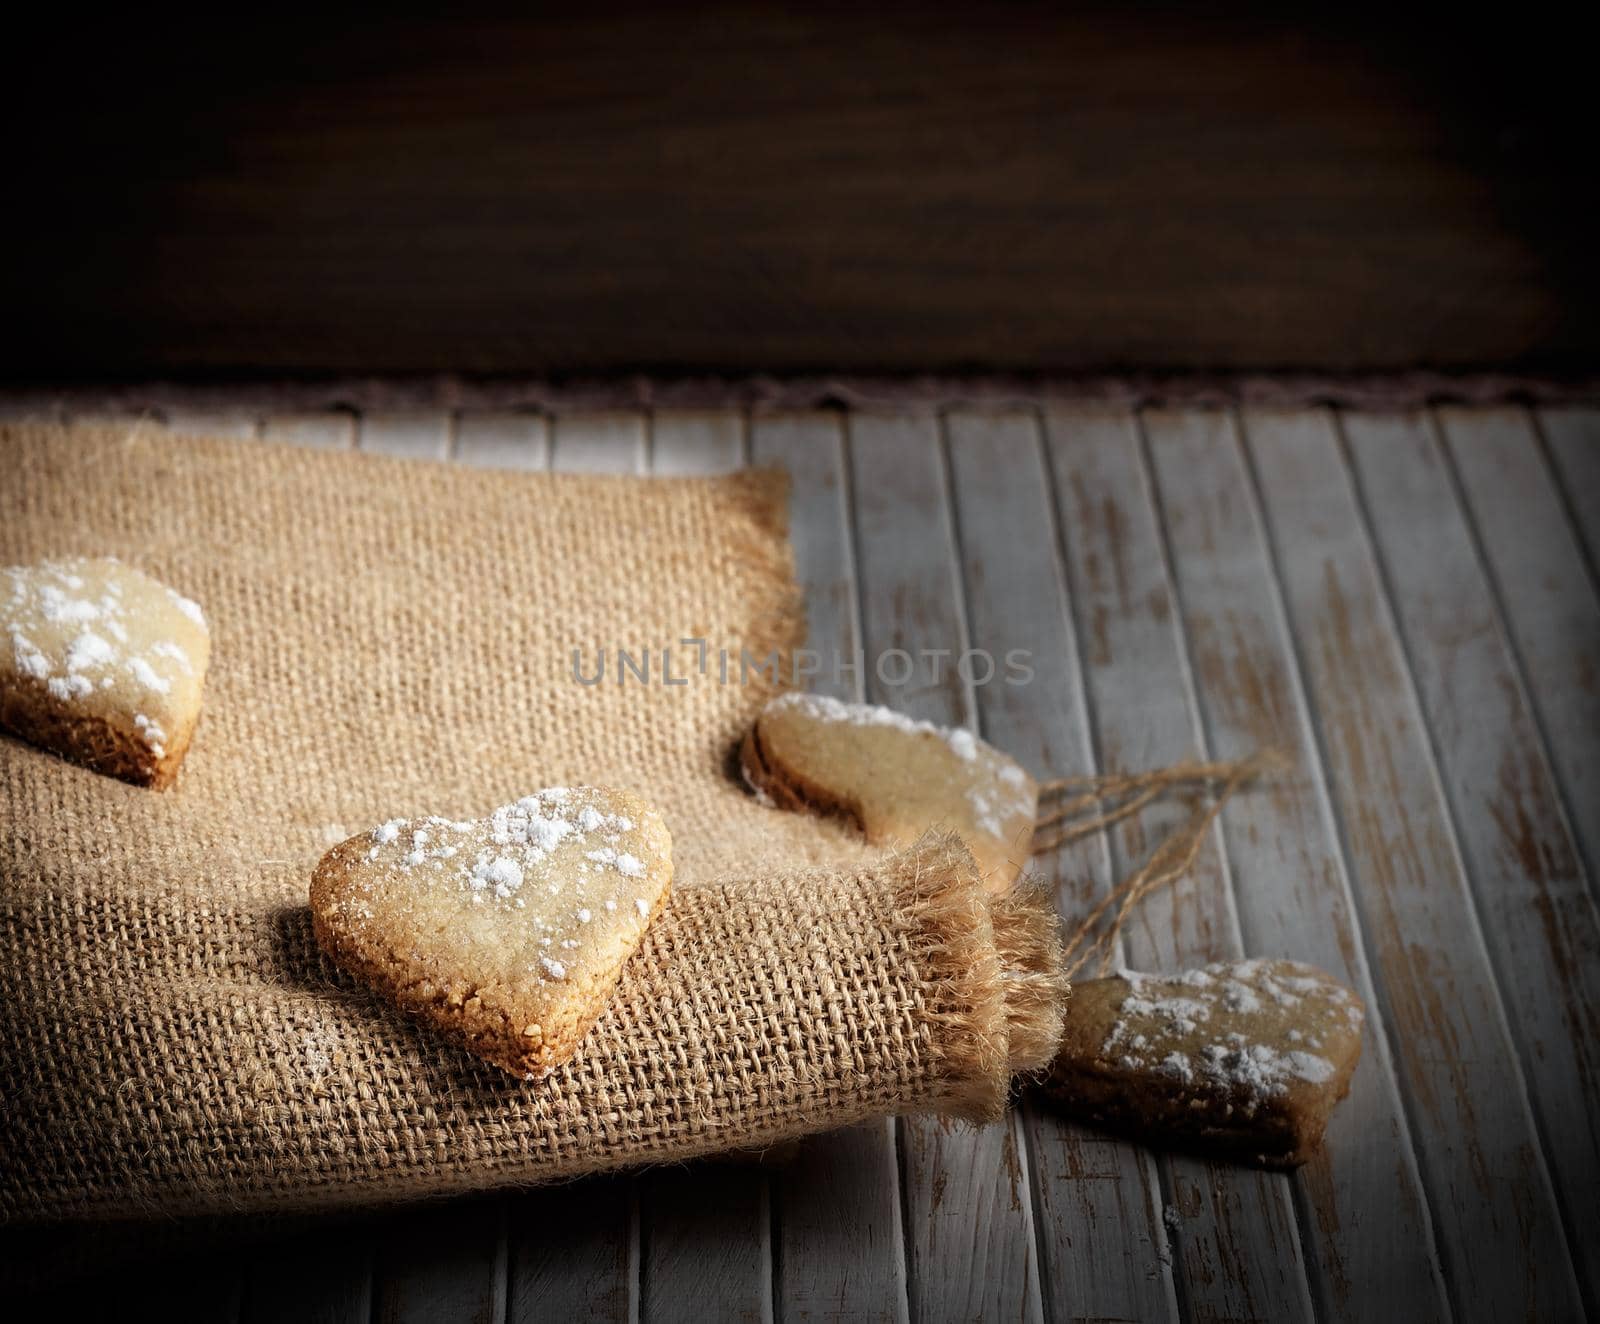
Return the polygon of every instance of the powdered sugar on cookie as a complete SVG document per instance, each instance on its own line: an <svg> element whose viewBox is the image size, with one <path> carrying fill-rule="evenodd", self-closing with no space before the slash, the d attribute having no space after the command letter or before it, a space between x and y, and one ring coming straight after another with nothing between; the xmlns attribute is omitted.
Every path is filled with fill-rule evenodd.
<svg viewBox="0 0 1600 1324"><path fill-rule="evenodd" d="M1159 1144L1202 1149L1270 1167L1290 1167L1304 1161L1319 1140L1335 1105L1348 1089L1359 1058L1363 1008L1353 992L1325 973L1292 961L1262 959L1210 965L1169 977L1128 972L1074 983L1061 1049L1042 1088L1069 1114Z"/></svg>
<svg viewBox="0 0 1600 1324"><path fill-rule="evenodd" d="M484 820L462 821L440 816L390 820L333 848L317 867L311 897L320 940L340 962L372 978L401 1003L468 1037L483 1056L519 1074L544 1071L575 1045L583 1017L598 1014L599 1001L668 894L671 876L670 837L658 813L636 797L599 787L551 787L496 809Z"/></svg>
<svg viewBox="0 0 1600 1324"><path fill-rule="evenodd" d="M977 758L978 742L971 732L964 728L949 728L913 718L882 705L847 703L829 696L791 692L778 697L769 705L769 709L791 709L819 721L850 723L854 725L887 727L908 734L932 734L945 741L958 757L969 761Z"/></svg>
<svg viewBox="0 0 1600 1324"><path fill-rule="evenodd" d="M636 825L633 816L610 811L594 788L550 787L493 811L485 821L460 821L434 815L420 820L389 820L367 833L365 859L397 877L457 889L474 906L494 906L527 912L522 918L539 947L571 950L579 945L578 930L595 923L596 916L616 913L618 901L632 902L631 911L643 919L651 913L652 900L634 893L649 871L644 860L628 846ZM553 977L544 958L527 962L526 972L536 978Z"/></svg>
<svg viewBox="0 0 1600 1324"><path fill-rule="evenodd" d="M828 696L790 693L774 698L762 712L741 756L741 771L762 802L789 809L814 807L844 812L857 819L870 842L907 845L931 827L951 827L960 832L997 890L1011 884L1026 857L1037 805L1037 786L1019 765L963 727L943 727L876 705L846 703Z"/></svg>
<svg viewBox="0 0 1600 1324"><path fill-rule="evenodd" d="M1122 969L1116 976L1129 988L1100 1050L1101 1056L1130 1071L1154 1070L1191 1085L1200 1079L1255 1100L1284 1093L1295 1080L1319 1085L1334 1075L1335 1063L1315 1052L1331 1033L1344 1034L1361 1017L1360 1005L1346 989L1309 968L1282 961L1255 960L1215 964L1167 979Z"/></svg>
<svg viewBox="0 0 1600 1324"><path fill-rule="evenodd" d="M14 664L23 675L45 682L47 690L58 699L82 698L121 683L158 695L169 694L176 680L193 674L200 660L192 654L192 629L204 630L204 617L196 603L112 559L47 561L35 566L6 568L2 573L7 581L0 616L9 639ZM154 607L180 612L189 627L181 639L164 632ZM120 581L133 576L144 582L130 595Z"/></svg>
<svg viewBox="0 0 1600 1324"><path fill-rule="evenodd" d="M197 717L211 643L202 612L194 601L114 558L80 558L5 568L0 574L0 686L5 694L5 724L23 737L127 780L164 784L175 772ZM85 723L101 723L111 731L97 736Z"/></svg>

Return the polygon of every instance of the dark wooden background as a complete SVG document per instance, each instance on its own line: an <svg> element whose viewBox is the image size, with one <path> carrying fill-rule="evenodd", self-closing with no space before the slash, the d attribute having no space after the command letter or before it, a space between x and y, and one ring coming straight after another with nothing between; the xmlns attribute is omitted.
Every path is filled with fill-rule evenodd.
<svg viewBox="0 0 1600 1324"><path fill-rule="evenodd" d="M442 19L253 16L164 24L148 11L103 21L72 10L11 42L5 76L11 187L5 211L3 378L22 380L338 372L578 373L632 371L1507 367L1581 373L1600 359L1593 123L1585 45L1549 11L1451 12L1434 22L1346 6L1319 17L1238 5L1206 9L1033 5L602 4Z"/></svg>

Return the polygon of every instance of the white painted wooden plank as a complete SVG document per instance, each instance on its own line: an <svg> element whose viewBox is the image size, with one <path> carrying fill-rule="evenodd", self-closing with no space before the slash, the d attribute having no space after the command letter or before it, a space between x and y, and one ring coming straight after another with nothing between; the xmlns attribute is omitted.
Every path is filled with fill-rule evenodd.
<svg viewBox="0 0 1600 1324"><path fill-rule="evenodd" d="M862 645L852 531L852 504L840 414L819 412L758 416L752 423L752 464L783 468L790 477L790 535L794 550L797 576L804 594L809 647L825 660L820 673L812 679L811 689L848 701L861 701L866 693L859 671L833 665L834 658L853 664Z"/></svg>
<svg viewBox="0 0 1600 1324"><path fill-rule="evenodd" d="M770 1321L773 1296L770 1192L766 1170L753 1161L701 1163L647 1173L641 1180L642 1319L649 1321L687 1320L703 1314L720 1320ZM656 414L651 421L650 471L657 475L690 476L726 473L743 463L744 418L738 410L728 412Z"/></svg>
<svg viewBox="0 0 1600 1324"><path fill-rule="evenodd" d="M549 458L549 422L545 416L536 413L472 411L457 416L453 459L473 467L525 470L547 468Z"/></svg>
<svg viewBox="0 0 1600 1324"><path fill-rule="evenodd" d="M508 1254L503 1199L498 1195L431 1205L398 1214L377 1225L378 1236L373 1279L373 1318L383 1324L436 1324L443 1320L495 1324L507 1317Z"/></svg>
<svg viewBox="0 0 1600 1324"><path fill-rule="evenodd" d="M1366 511L1433 738L1457 831L1469 868L1499 986L1512 1023L1547 1155L1560 1156L1550 1165L1581 1283L1592 1313L1600 1293L1600 1192L1600 1139L1594 1125L1600 1105L1600 920L1559 805L1559 797L1450 477L1424 416L1412 415L1345 415L1343 423Z"/></svg>
<svg viewBox="0 0 1600 1324"><path fill-rule="evenodd" d="M1134 769L1162 766L1206 753L1160 527L1134 417L1125 410L1077 410L1051 409L1047 420L1075 611L1084 648L1084 675L1105 768ZM1203 1318L1288 1320L1310 1318L1312 1305L1291 1190L1285 1178L1183 1154L1159 1160L1171 1214L1178 1296L1188 1314ZM1142 903L1125 933L1126 958L1135 968L1169 972L1243 954L1228 864L1213 838L1183 883ZM1154 806L1115 834L1117 871L1124 874L1151 849L1158 836L1181 825L1190 811L1176 803ZM1155 417L1157 431L1187 417Z"/></svg>
<svg viewBox="0 0 1600 1324"><path fill-rule="evenodd" d="M1368 956L1390 1038L1455 1311L1476 1318L1579 1318L1582 1304L1523 1081L1414 690L1329 415L1309 412L1279 416L1269 439L1249 448L1362 923Z"/></svg>
<svg viewBox="0 0 1600 1324"><path fill-rule="evenodd" d="M268 441L320 449L348 449L355 444L356 416L347 412L328 411L324 412L275 414L264 417L260 437Z"/></svg>
<svg viewBox="0 0 1600 1324"><path fill-rule="evenodd" d="M714 411L665 410L654 413L651 419L651 471L659 476L704 475L730 472L744 466L746 451L746 423L742 411L727 409Z"/></svg>
<svg viewBox="0 0 1600 1324"><path fill-rule="evenodd" d="M246 408L206 410L169 409L163 413L165 425L172 432L188 435L242 439L249 439L260 435L260 418L254 411Z"/></svg>
<svg viewBox="0 0 1600 1324"><path fill-rule="evenodd" d="M913 716L946 724L969 724L975 717L967 687L954 664L968 646L937 418L931 415L858 413L850 415L850 444L868 696ZM910 1304L913 1318L1043 1319L1028 1164L1013 1117L976 1130L926 1118L904 1119L900 1128ZM909 680L898 681L896 651L912 665Z"/></svg>
<svg viewBox="0 0 1600 1324"><path fill-rule="evenodd" d="M364 414L356 417L355 438L358 449L401 458L413 458L439 461L449 459L452 428L451 416L444 410L398 414Z"/></svg>
<svg viewBox="0 0 1600 1324"><path fill-rule="evenodd" d="M1594 756L1600 735L1600 603L1576 532L1566 516L1558 490L1535 445L1531 422L1523 410L1440 410L1439 417L1528 688L1592 889L1600 886L1600 760Z"/></svg>
<svg viewBox="0 0 1600 1324"><path fill-rule="evenodd" d="M770 1173L774 1219L776 1316L781 1321L904 1321L907 1317L906 1274L894 1121L881 1119L809 1140L795 1159ZM833 666L835 657L852 664L859 648L860 633L851 529L851 496L839 414L816 412L757 417L752 424L752 462L784 468L791 477L790 519L797 574L805 595L809 647L825 660L811 688L851 702L865 696L859 672Z"/></svg>
<svg viewBox="0 0 1600 1324"><path fill-rule="evenodd" d="M946 427L972 645L994 659L995 679L974 687L981 734L1043 777L1086 773L1094 769L1092 745L1037 416L1031 412L957 412L948 417ZM1041 1285L1046 1319L1156 1320L1176 1318L1177 1310L1157 1169L1153 1156L1025 1101L1019 1111L1033 1178ZM1103 839L1081 841L1033 863L1036 871L1052 879L1065 920L1080 914L1110 883L1110 861ZM1033 676L1026 685L1007 684L1007 657L1014 649L1025 655ZM973 676L984 676L988 667L974 661Z"/></svg>
<svg viewBox="0 0 1600 1324"><path fill-rule="evenodd" d="M243 1258L245 1267L242 1312L243 1324L369 1324L374 1315L372 1295L372 1251L374 1241L390 1219L377 1217L324 1227L251 1248Z"/></svg>
<svg viewBox="0 0 1600 1324"><path fill-rule="evenodd" d="M509 1324L543 1324L547 1321L583 1320L603 1324L628 1324L641 1318L637 1290L640 1273L637 1180L628 1176L590 1178L570 1185L531 1191L507 1198L509 1261Z"/></svg>
<svg viewBox="0 0 1600 1324"><path fill-rule="evenodd" d="M771 1212L766 1174L757 1162L732 1159L653 1171L641 1178L641 1319L648 1321L690 1320L698 1317L763 1324L773 1319Z"/></svg>
<svg viewBox="0 0 1600 1324"><path fill-rule="evenodd" d="M395 457L434 460L444 460L450 457L453 420L446 410L414 410L364 413L358 417L357 444L359 448L383 453Z"/></svg>
<svg viewBox="0 0 1600 1324"><path fill-rule="evenodd" d="M1571 511L1586 552L1591 576L1600 560L1600 407L1566 407L1541 409L1537 415L1538 425L1546 441L1567 506Z"/></svg>
<svg viewBox="0 0 1600 1324"><path fill-rule="evenodd" d="M564 472L598 474L635 474L644 472L647 452L647 422L644 414L628 411L594 411L560 415L555 418L552 430L552 468Z"/></svg>
<svg viewBox="0 0 1600 1324"><path fill-rule="evenodd" d="M1321 1318L1362 1320L1393 1313L1412 1320L1448 1317L1448 1309L1402 1103L1388 1061L1381 1016L1373 1000L1347 877L1342 866L1307 712L1231 417L1217 412L1150 417L1150 445L1177 599L1208 748L1214 758L1240 758L1265 747L1281 751L1290 765L1284 776L1235 800L1222 821L1241 935L1247 953L1307 960L1351 984L1370 1006L1368 1041L1348 1099L1334 1115L1323 1151L1294 1176L1306 1256Z"/></svg>

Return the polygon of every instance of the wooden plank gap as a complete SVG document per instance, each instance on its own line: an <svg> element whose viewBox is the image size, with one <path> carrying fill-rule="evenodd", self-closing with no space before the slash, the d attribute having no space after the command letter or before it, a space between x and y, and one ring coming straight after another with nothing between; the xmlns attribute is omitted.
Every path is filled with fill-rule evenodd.
<svg viewBox="0 0 1600 1324"><path fill-rule="evenodd" d="M950 450L948 414L942 410L937 417L935 450L943 520L951 555L953 609L958 643L963 653L974 647L970 616L961 523L954 494ZM963 724L981 738L984 734L975 685L970 675L961 671L955 659L951 659L963 694Z"/></svg>
<svg viewBox="0 0 1600 1324"><path fill-rule="evenodd" d="M843 542L844 559L850 585L849 614L851 645L854 650L853 659L862 661L856 675L853 702L866 702L868 697L865 656L866 642L860 560L860 518L854 480L855 464L853 445L847 416L841 415L837 423L839 461L841 465L840 496L843 509L845 535ZM897 1132L899 1124L896 1120L893 1124Z"/></svg>

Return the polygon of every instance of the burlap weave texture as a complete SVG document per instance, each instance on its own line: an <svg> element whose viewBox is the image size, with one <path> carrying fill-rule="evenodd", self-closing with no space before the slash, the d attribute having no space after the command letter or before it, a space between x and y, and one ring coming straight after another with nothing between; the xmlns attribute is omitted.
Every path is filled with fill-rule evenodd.
<svg viewBox="0 0 1600 1324"><path fill-rule="evenodd" d="M996 915L981 899L964 853L945 840L877 862L845 831L761 808L728 777L728 754L768 689L738 683L737 655L793 646L800 626L776 476L674 481L492 473L368 456L167 437L155 431L14 425L0 432L0 564L68 554L119 555L203 602L212 626L213 658L202 722L178 785L165 794L122 785L0 738L0 1217L27 1218L325 1205L534 1180L778 1139L881 1113L933 1109L983 1116L1001 1106L1009 1066L1040 1053L1011 1043L1006 991L1049 984L1037 913ZM542 1086L515 1083L399 1019L332 970L312 944L305 901L308 872L330 842L386 818L435 813L471 818L539 786L576 781L627 786L660 805L675 837L676 897L626 971L619 995L573 1065ZM674 674L685 674L684 638L704 639L711 665L681 685L576 681L572 653L675 649ZM1003 977L1008 963L1036 969L1034 985ZM717 675L721 649L735 658L730 684Z"/></svg>

